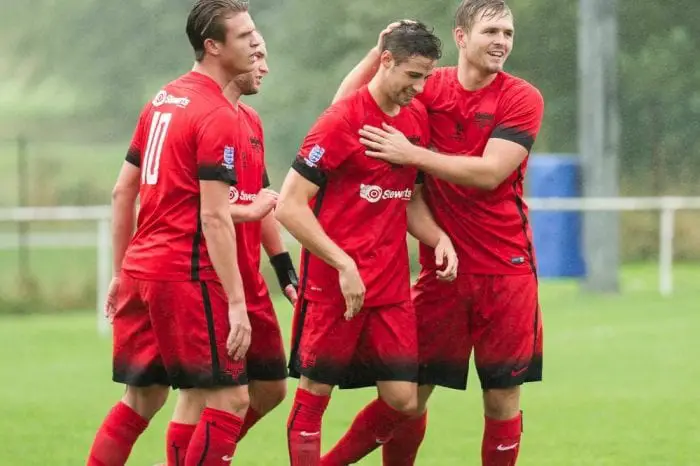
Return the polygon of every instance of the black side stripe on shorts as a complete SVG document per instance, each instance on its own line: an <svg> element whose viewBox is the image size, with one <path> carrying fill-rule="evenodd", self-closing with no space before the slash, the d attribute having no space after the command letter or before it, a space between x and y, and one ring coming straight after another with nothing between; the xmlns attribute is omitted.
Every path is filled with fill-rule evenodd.
<svg viewBox="0 0 700 466"><path fill-rule="evenodd" d="M191 280L195 281L199 280L200 260L200 247L202 242L202 238L203 232L202 233L201 214L201 200L197 210L197 228L193 238L192 250L191 259Z"/></svg>
<svg viewBox="0 0 700 466"><path fill-rule="evenodd" d="M209 339L212 362L212 367L214 379L214 385L217 385L219 374L220 376L220 365L216 343L215 329L210 297L206 283L200 280L200 286L202 294L205 317L206 316Z"/></svg>
<svg viewBox="0 0 700 466"><path fill-rule="evenodd" d="M306 310L307 302L304 298L304 296L308 280L308 273L305 273L302 278L298 299L301 300L300 309L296 334L293 335L292 346L290 349L290 353L288 365L289 372L292 377L300 375L296 369L295 364L297 357L300 342L303 331L303 327L306 314ZM317 193L313 211L316 218L319 215L325 193L325 183ZM302 262L306 269L311 254L307 249L303 249L302 256Z"/></svg>

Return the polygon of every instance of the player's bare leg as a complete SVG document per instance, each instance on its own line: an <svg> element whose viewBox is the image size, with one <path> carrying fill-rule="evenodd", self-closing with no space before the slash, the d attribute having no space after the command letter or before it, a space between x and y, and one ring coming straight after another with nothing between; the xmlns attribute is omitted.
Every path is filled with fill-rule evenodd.
<svg viewBox="0 0 700 466"><path fill-rule="evenodd" d="M412 466L415 462L418 450L424 438L427 426L427 403L435 387L432 385L420 385L418 388L418 401L414 416L406 422L397 427L391 436L391 440L384 444L382 450L383 466Z"/></svg>
<svg viewBox="0 0 700 466"><path fill-rule="evenodd" d="M302 375L300 380L288 421L288 442L290 466L315 466L320 464L321 432L322 417L328 404L333 387L329 385L313 381Z"/></svg>
<svg viewBox="0 0 700 466"><path fill-rule="evenodd" d="M179 465L186 454L188 446L195 428L206 405L206 395L202 390L196 389L180 390L172 418L167 433L167 466ZM278 381L250 381L249 388L250 405L246 413L238 440L242 439L250 428L261 418L272 410L282 402L286 394L286 380Z"/></svg>
<svg viewBox="0 0 700 466"><path fill-rule="evenodd" d="M168 397L169 387L155 385L147 387L139 387L127 386L126 391L120 402L112 408L98 431L87 461L87 466L123 466L126 462L133 446L139 436L143 432L154 415L161 409Z"/></svg>
<svg viewBox="0 0 700 466"><path fill-rule="evenodd" d="M520 409L520 386L504 389L492 389L484 391L483 396L485 420L485 425L482 446L482 466L514 465L518 455L522 428L522 415Z"/></svg>
<svg viewBox="0 0 700 466"><path fill-rule="evenodd" d="M418 391L416 383L400 381L379 381L377 384L379 397L365 407L356 417L348 431L333 448L323 458L321 464L325 466L342 466L355 463L391 439L393 432L404 423L417 416L418 408Z"/></svg>
<svg viewBox="0 0 700 466"><path fill-rule="evenodd" d="M190 466L202 464L203 459L212 455L208 450L210 446L210 439L216 435L219 444L231 446L230 451L219 457L223 464L228 464L232 459L241 425L249 404L248 385L239 385L237 386L218 387L210 389L198 389L205 396L205 408L202 413L188 448L185 465Z"/></svg>
<svg viewBox="0 0 700 466"><path fill-rule="evenodd" d="M284 399L286 395L287 389L286 378L285 380L267 381L253 380L249 382L250 405L245 417L239 438L239 442L257 422L281 403Z"/></svg>

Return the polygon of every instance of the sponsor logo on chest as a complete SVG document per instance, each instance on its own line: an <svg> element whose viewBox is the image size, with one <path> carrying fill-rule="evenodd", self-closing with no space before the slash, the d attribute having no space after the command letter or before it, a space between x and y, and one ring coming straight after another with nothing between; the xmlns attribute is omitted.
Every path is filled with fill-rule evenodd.
<svg viewBox="0 0 700 466"><path fill-rule="evenodd" d="M386 189L376 185L371 185L361 184L359 193L361 198L371 203L376 203L383 200L396 199L404 201L410 201L412 194L412 189L398 190L394 190Z"/></svg>

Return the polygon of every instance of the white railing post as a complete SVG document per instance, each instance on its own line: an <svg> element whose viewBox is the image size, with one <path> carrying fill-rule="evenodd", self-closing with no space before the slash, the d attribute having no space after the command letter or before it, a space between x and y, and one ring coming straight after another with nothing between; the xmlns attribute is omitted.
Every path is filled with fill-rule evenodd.
<svg viewBox="0 0 700 466"><path fill-rule="evenodd" d="M104 306L107 294L107 288L109 285L111 272L110 229L110 220L107 218L102 218L98 220L97 237L97 247L98 251L97 264L97 271L96 275L97 279L97 301L96 305L98 332L105 335L109 330L109 323L104 315Z"/></svg>
<svg viewBox="0 0 700 466"><path fill-rule="evenodd" d="M659 291L662 296L668 296L672 294L673 290L673 258L675 223L675 209L673 206L665 205L661 208L660 218L659 249Z"/></svg>

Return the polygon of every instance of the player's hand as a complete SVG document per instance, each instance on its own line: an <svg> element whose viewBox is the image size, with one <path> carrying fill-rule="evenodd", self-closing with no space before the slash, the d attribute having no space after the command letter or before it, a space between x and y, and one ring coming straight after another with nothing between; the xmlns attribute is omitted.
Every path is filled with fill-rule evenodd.
<svg viewBox="0 0 700 466"><path fill-rule="evenodd" d="M442 281L452 282L457 276L458 261L457 254L452 243L447 235L443 233L435 248L435 262L437 269L437 278Z"/></svg>
<svg viewBox="0 0 700 466"><path fill-rule="evenodd" d="M272 211L276 205L279 194L272 190L264 188L256 196L255 200L251 204L254 213L252 221L258 221L262 219Z"/></svg>
<svg viewBox="0 0 700 466"><path fill-rule="evenodd" d="M415 23L415 21L405 19L399 21L393 22L386 27L385 29L380 32L376 46L376 50L381 53L385 36L391 32L403 23Z"/></svg>
<svg viewBox="0 0 700 466"><path fill-rule="evenodd" d="M112 324L116 311L116 301L119 288L120 284L120 280L118 276L114 276L112 279L108 288L105 305L104 311L104 315L107 320Z"/></svg>
<svg viewBox="0 0 700 466"><path fill-rule="evenodd" d="M389 125L382 123L383 128L366 125L359 131L361 143L367 147L366 155L390 163L398 165L408 165L412 164L412 151L415 146L407 139L403 133Z"/></svg>
<svg viewBox="0 0 700 466"><path fill-rule="evenodd" d="M251 342L251 326L246 306L244 302L238 303L229 303L229 309L228 314L230 326L230 330L227 341L227 354L235 360L239 360L245 357Z"/></svg>
<svg viewBox="0 0 700 466"><path fill-rule="evenodd" d="M355 261L349 260L348 264L339 269L339 281L341 289L346 305L346 309L344 316L346 320L352 319L362 308L366 290Z"/></svg>
<svg viewBox="0 0 700 466"><path fill-rule="evenodd" d="M285 296L290 302L295 307L298 299L298 295L296 287L290 284L291 285L287 285L284 289L283 292Z"/></svg>

